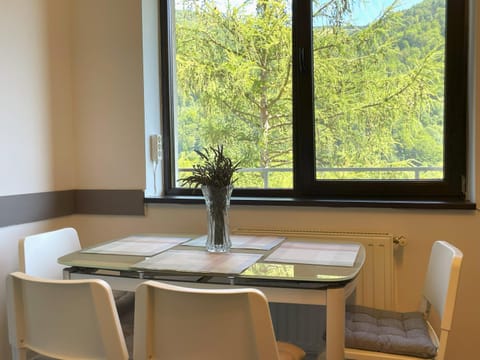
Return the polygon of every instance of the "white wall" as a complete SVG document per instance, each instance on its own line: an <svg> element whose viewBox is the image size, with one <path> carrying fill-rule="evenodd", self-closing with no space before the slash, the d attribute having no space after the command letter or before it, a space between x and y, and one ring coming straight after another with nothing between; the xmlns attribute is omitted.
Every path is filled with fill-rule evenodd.
<svg viewBox="0 0 480 360"><path fill-rule="evenodd" d="M70 15L70 2L61 0L0 0L0 196L73 189L75 176L72 111ZM57 219L29 224L0 228L0 303L0 359L7 359L9 354L5 310L5 286L3 280L7 273L18 269L18 240L29 234L71 224L71 217Z"/></svg>
<svg viewBox="0 0 480 360"><path fill-rule="evenodd" d="M70 188L145 188L145 146L144 139L141 40L141 0L0 0L0 165L0 194L14 194ZM401 310L416 307L431 244L436 238L451 241L465 252L464 267L462 271L455 319L447 353L448 360L477 358L476 334L480 317L478 305L480 264L476 257L480 254L480 219L477 211L275 207L250 206L231 208L231 226L272 226L313 228L354 231L383 231L408 237L408 245L398 259L399 303ZM153 232L202 232L206 229L204 207L200 205L148 205L145 217L79 215L31 224L0 228L0 278L17 268L17 241L26 234L67 225L77 226L84 246L132 233ZM0 357L8 353L4 307L4 290L0 294ZM59 55L51 53L52 43L58 46ZM50 34L47 28L58 27L61 31ZM52 68L61 70L52 78ZM28 139L21 145L16 139Z"/></svg>
<svg viewBox="0 0 480 360"><path fill-rule="evenodd" d="M137 0L82 0L72 2L73 79L74 115L77 150L77 189L145 189L145 171L143 86L141 2Z"/></svg>
<svg viewBox="0 0 480 360"><path fill-rule="evenodd" d="M70 24L68 12L70 2L38 0L0 0L0 163L1 167L0 184L0 196L13 194L30 193L52 190L71 189L74 180L73 151L71 82L70 69Z"/></svg>

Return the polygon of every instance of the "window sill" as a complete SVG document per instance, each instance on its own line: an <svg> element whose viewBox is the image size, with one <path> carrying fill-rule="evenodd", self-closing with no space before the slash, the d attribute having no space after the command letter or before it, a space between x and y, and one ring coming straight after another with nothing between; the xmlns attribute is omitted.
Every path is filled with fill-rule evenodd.
<svg viewBox="0 0 480 360"><path fill-rule="evenodd" d="M462 201L458 200L406 200L364 199L360 200L344 199L325 199L305 198L283 197L231 197L231 205L279 206L323 207L341 207L374 208L393 208L416 209L440 209L463 210L476 210L476 204L466 200ZM146 197L144 202L150 204L204 204L204 199L200 196L168 195L170 196L150 197Z"/></svg>

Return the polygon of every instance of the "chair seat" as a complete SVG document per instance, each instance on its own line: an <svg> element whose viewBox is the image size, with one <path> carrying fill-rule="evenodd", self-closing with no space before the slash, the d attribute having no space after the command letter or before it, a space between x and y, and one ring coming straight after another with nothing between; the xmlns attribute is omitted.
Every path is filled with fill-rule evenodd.
<svg viewBox="0 0 480 360"><path fill-rule="evenodd" d="M285 342L281 341L277 341L278 353L279 351L280 356L280 360L301 360L305 358L305 351L297 346L290 343Z"/></svg>
<svg viewBox="0 0 480 360"><path fill-rule="evenodd" d="M401 313L353 305L347 307L346 316L345 343L346 347L358 349L411 356L422 358L432 358L436 356L437 349L429 335L428 325L424 319L423 314L419 312L415 312Z"/></svg>
<svg viewBox="0 0 480 360"><path fill-rule="evenodd" d="M133 348L134 326L134 311L135 293L130 291L114 290L112 291L115 301L116 307L127 347L130 359L134 358L133 357Z"/></svg>
<svg viewBox="0 0 480 360"><path fill-rule="evenodd" d="M113 290L112 292L114 297L117 310L117 311L120 317L121 316L126 313L133 312L134 310L134 301L135 293L132 291Z"/></svg>

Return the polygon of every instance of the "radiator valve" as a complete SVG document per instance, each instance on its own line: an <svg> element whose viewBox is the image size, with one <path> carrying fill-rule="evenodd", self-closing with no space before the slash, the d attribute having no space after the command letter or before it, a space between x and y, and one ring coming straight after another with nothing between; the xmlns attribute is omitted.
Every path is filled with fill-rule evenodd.
<svg viewBox="0 0 480 360"><path fill-rule="evenodd" d="M407 245L407 240L405 236L401 235L399 236L395 236L393 237L393 241L394 245L400 246L403 247Z"/></svg>

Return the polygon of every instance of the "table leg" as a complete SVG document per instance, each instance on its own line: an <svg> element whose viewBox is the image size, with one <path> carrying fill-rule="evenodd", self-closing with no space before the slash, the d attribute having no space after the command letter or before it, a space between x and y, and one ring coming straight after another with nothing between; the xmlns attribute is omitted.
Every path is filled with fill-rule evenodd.
<svg viewBox="0 0 480 360"><path fill-rule="evenodd" d="M62 272L63 275L63 279L66 280L70 280L71 278L71 274L69 270L69 268L64 268Z"/></svg>
<svg viewBox="0 0 480 360"><path fill-rule="evenodd" d="M327 289L326 310L326 360L344 360L345 314L345 293L344 288Z"/></svg>

